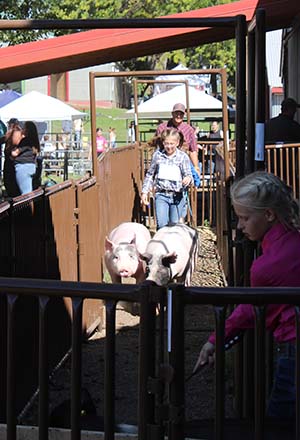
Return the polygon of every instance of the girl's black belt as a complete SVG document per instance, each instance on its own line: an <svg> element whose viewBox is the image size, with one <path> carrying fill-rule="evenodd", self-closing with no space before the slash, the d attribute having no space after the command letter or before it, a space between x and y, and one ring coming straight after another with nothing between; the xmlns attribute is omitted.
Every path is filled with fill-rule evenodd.
<svg viewBox="0 0 300 440"><path fill-rule="evenodd" d="M182 191L178 191L166 190L157 190L156 193L162 193L168 195L173 195L182 194Z"/></svg>

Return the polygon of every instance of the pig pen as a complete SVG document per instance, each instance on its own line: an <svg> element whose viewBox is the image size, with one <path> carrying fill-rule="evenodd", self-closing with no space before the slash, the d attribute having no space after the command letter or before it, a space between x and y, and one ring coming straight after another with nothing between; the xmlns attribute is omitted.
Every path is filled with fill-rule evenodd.
<svg viewBox="0 0 300 440"><path fill-rule="evenodd" d="M137 389L138 345L139 317L133 316L122 310L117 310L116 366L116 423L123 424L137 425ZM82 361L82 385L90 394L97 410L97 414L103 416L104 364L104 346L105 330L94 334L88 341L83 344ZM225 285L224 278L216 250L216 238L214 233L210 228L199 227L199 255L196 268L192 280L192 285L197 286L223 287ZM187 307L186 324L186 375L188 376L192 371L201 347L214 326L214 319L212 306L193 306ZM192 420L206 419L214 416L214 385L213 370L206 368L186 384L186 420ZM69 356L52 377L50 383L50 412L65 400L70 398L71 364ZM19 416L19 424L37 425L37 394ZM231 362L227 362L226 395L226 417L234 416L232 391L233 387ZM226 356L233 357L228 352Z"/></svg>

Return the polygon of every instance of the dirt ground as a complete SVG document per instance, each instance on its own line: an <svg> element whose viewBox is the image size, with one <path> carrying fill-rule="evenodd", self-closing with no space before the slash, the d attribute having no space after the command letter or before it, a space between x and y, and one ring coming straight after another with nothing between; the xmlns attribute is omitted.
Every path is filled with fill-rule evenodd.
<svg viewBox="0 0 300 440"><path fill-rule="evenodd" d="M117 310L116 366L116 423L137 424L137 395L138 347L139 317L131 315L121 310ZM82 365L82 386L89 391L96 406L98 415L103 415L104 369L104 350L105 330L94 334L88 341L83 344ZM188 306L186 313L186 330L185 337L186 353L185 367L187 376L191 373L201 347L214 325L213 310L211 306ZM213 371L206 368L186 384L186 403L185 407L187 420L196 420L210 418L214 413L214 386ZM200 251L197 266L191 283L195 286L209 286L220 287L224 286L224 278L216 252L215 235L209 228L199 228ZM50 411L64 400L70 398L70 382L71 376L69 357L53 376L50 382ZM36 424L37 399L33 399L32 405L28 406L20 416L19 422L29 424ZM233 405L231 373L230 369L227 373L227 379L226 415L231 416L233 412Z"/></svg>

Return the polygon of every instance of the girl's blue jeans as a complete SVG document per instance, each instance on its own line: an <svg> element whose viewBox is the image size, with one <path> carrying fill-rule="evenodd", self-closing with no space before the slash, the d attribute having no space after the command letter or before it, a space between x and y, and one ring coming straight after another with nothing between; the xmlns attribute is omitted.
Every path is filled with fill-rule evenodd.
<svg viewBox="0 0 300 440"><path fill-rule="evenodd" d="M186 207L186 198L182 192L174 193L176 192L159 192L155 194L155 206L157 225L157 230L169 224L175 224L179 222L180 218L185 218L187 210Z"/></svg>
<svg viewBox="0 0 300 440"><path fill-rule="evenodd" d="M267 410L267 416L271 417L275 417L279 419L291 419L295 417L295 402L296 398L295 377L295 343L287 343L287 349L285 353L278 352L279 356L278 356L275 376L273 385Z"/></svg>
<svg viewBox="0 0 300 440"><path fill-rule="evenodd" d="M16 180L21 194L26 194L32 191L32 178L35 173L36 169L36 165L34 163L30 163L18 164L19 163L15 164Z"/></svg>

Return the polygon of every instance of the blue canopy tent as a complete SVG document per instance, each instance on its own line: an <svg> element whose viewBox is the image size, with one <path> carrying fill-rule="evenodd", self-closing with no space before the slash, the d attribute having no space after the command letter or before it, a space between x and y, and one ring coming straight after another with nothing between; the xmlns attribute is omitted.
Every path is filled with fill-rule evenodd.
<svg viewBox="0 0 300 440"><path fill-rule="evenodd" d="M5 90L0 92L0 108L17 99L22 96L20 93L16 92L13 90Z"/></svg>

